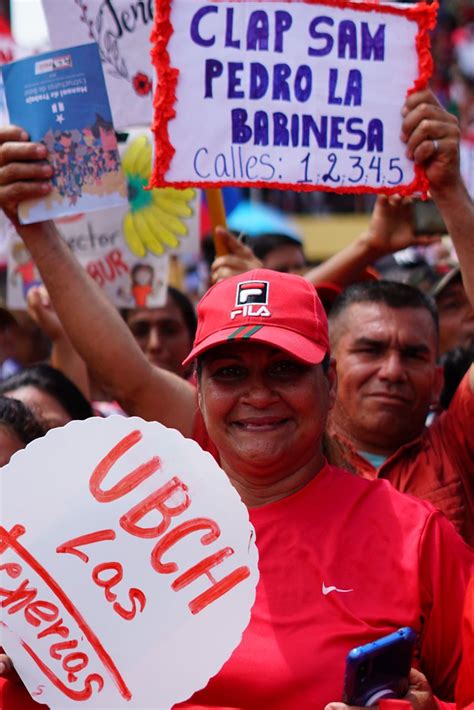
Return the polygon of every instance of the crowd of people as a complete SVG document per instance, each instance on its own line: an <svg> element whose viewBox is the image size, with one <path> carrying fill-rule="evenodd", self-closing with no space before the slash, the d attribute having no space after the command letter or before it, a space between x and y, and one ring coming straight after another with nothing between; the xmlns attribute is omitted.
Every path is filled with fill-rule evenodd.
<svg viewBox="0 0 474 710"><path fill-rule="evenodd" d="M170 287L163 308L131 310L120 315L75 259L52 222L21 226L16 215L19 202L50 193L52 172L44 145L31 143L19 126L0 127L0 206L16 228L34 260L48 293L33 289L29 295L31 312L53 341L52 365L40 364L5 379L0 385L0 444L2 465L18 450L50 428L97 414L96 400L108 399L116 410L178 429L214 455L247 506L257 539L260 577L251 619L238 648L208 685L178 707L290 710L305 708L340 710L345 658L350 649L408 625L420 637L405 699L417 710L474 708L473 572L474 518L474 207L459 172L459 124L427 89L409 96L403 110L403 135L408 155L426 170L431 195L443 217L459 260L423 288L382 278L377 266L386 255L433 241L414 234L406 200L378 197L368 230L344 250L322 264L306 271L301 245L273 238L259 251L221 227L220 233L228 253L213 260L211 275L213 283L198 305L197 318L187 297ZM0 655L0 710L26 710L37 707L15 675L10 659ZM255 286L238 299L250 281Z"/></svg>

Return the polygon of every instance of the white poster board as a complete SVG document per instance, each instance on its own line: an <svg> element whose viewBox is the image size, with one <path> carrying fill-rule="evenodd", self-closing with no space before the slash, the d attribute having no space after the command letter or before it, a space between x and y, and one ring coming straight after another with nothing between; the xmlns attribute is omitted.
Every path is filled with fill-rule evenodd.
<svg viewBox="0 0 474 710"><path fill-rule="evenodd" d="M42 0L49 31L52 49L60 49L73 45L95 41L99 46L115 128L121 128L137 125L150 125L152 116L152 70L150 56L150 43L149 39L153 21L154 0L144 0L140 2L132 2L125 0Z"/></svg>
<svg viewBox="0 0 474 710"><path fill-rule="evenodd" d="M69 245L80 263L118 308L157 307L164 305L167 296L168 270L169 261L167 256L158 257L149 253L142 258L138 258L130 252L123 239L122 226L127 210L120 207L114 210L100 211L87 214L79 214L74 218L55 221L62 236ZM10 308L25 309L27 293L32 287L41 284L41 278L29 252L19 236L11 229L12 236L9 242L7 257L7 303Z"/></svg>
<svg viewBox="0 0 474 710"><path fill-rule="evenodd" d="M129 202L127 207L91 212L56 220L58 229L81 264L105 292L113 304L120 308L160 307L166 302L169 265L168 254L198 253L200 241L200 191L195 189L177 190L173 188L146 190L152 168L152 155L151 136L143 132L132 132L127 142L120 145L123 169L128 189ZM11 236L6 251L8 268L7 285L7 302L10 308L26 309L26 296L30 288L40 283L40 276L28 251L15 231L10 227Z"/></svg>
<svg viewBox="0 0 474 710"><path fill-rule="evenodd" d="M0 577L1 642L33 697L51 708L168 708L202 688L230 656L248 623L258 577L254 532L239 496L213 458L176 431L140 419L116 417L73 422L31 443L25 450L18 452L1 472Z"/></svg>
<svg viewBox="0 0 474 710"><path fill-rule="evenodd" d="M9 62L28 56L31 52L24 48L23 48L16 44L10 34L5 34L0 32L0 67ZM3 77L0 69L0 121L1 125L6 125L10 123L6 101L3 82Z"/></svg>
<svg viewBox="0 0 474 710"><path fill-rule="evenodd" d="M153 184L195 185L212 187L228 185L348 192L410 193L424 186L424 175L405 155L406 148L401 139L401 109L409 91L426 86L432 65L429 49L428 29L434 25L436 8L423 2L415 6L340 0L318 0L286 2L238 0L210 3L203 0L172 0L157 6L154 58L158 77L155 117L156 152Z"/></svg>
<svg viewBox="0 0 474 710"><path fill-rule="evenodd" d="M26 48L19 45L14 41L10 33L4 33L0 32L0 65L20 59L29 55L32 52Z"/></svg>

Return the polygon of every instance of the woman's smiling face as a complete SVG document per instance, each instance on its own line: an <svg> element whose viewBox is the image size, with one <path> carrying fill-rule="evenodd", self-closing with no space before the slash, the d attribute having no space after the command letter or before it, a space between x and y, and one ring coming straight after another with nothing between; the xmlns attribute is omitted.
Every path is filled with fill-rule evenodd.
<svg viewBox="0 0 474 710"><path fill-rule="evenodd" d="M285 479L303 467L314 465L313 476L320 466L322 458L322 439L328 411L333 404L335 396L335 374L333 364L325 374L322 365L307 365L281 350L261 343L231 343L214 348L204 356L199 386L199 401L209 434L219 451L223 467L232 478L236 475L243 480L273 483Z"/></svg>

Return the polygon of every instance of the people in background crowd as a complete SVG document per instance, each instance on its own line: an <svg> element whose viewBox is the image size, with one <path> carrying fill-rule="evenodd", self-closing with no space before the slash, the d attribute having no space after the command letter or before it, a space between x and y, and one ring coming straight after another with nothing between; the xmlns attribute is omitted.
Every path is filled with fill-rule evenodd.
<svg viewBox="0 0 474 710"><path fill-rule="evenodd" d="M63 373L47 364L39 364L23 370L0 383L0 394L20 401L27 405L41 420L49 428L64 425L73 420L81 420L95 415L89 402L80 391Z"/></svg>
<svg viewBox="0 0 474 710"><path fill-rule="evenodd" d="M12 455L16 452L22 449L33 440L45 435L46 429L29 408L20 401L0 396L0 468L8 463Z"/></svg>

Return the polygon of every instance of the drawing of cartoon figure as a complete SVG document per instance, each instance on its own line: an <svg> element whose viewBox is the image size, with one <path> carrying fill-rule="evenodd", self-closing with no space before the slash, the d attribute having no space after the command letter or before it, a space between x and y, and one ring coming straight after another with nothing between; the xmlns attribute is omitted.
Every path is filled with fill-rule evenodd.
<svg viewBox="0 0 474 710"><path fill-rule="evenodd" d="M122 288L117 292L120 296L134 301L134 308L147 307L149 297L153 294L155 290L153 286L155 275L152 265L141 263L136 263L132 268L130 275L131 283L129 293L125 293Z"/></svg>
<svg viewBox="0 0 474 710"><path fill-rule="evenodd" d="M141 264L139 263L134 265L131 272L131 293L135 302L135 307L146 307L149 296L153 293L154 270L152 266L148 264Z"/></svg>
<svg viewBox="0 0 474 710"><path fill-rule="evenodd" d="M12 283L16 284L19 275L21 279L23 295L25 299L30 289L34 286L41 285L41 280L35 264L29 252L22 242L15 242L11 250L11 253L16 263L11 276Z"/></svg>

